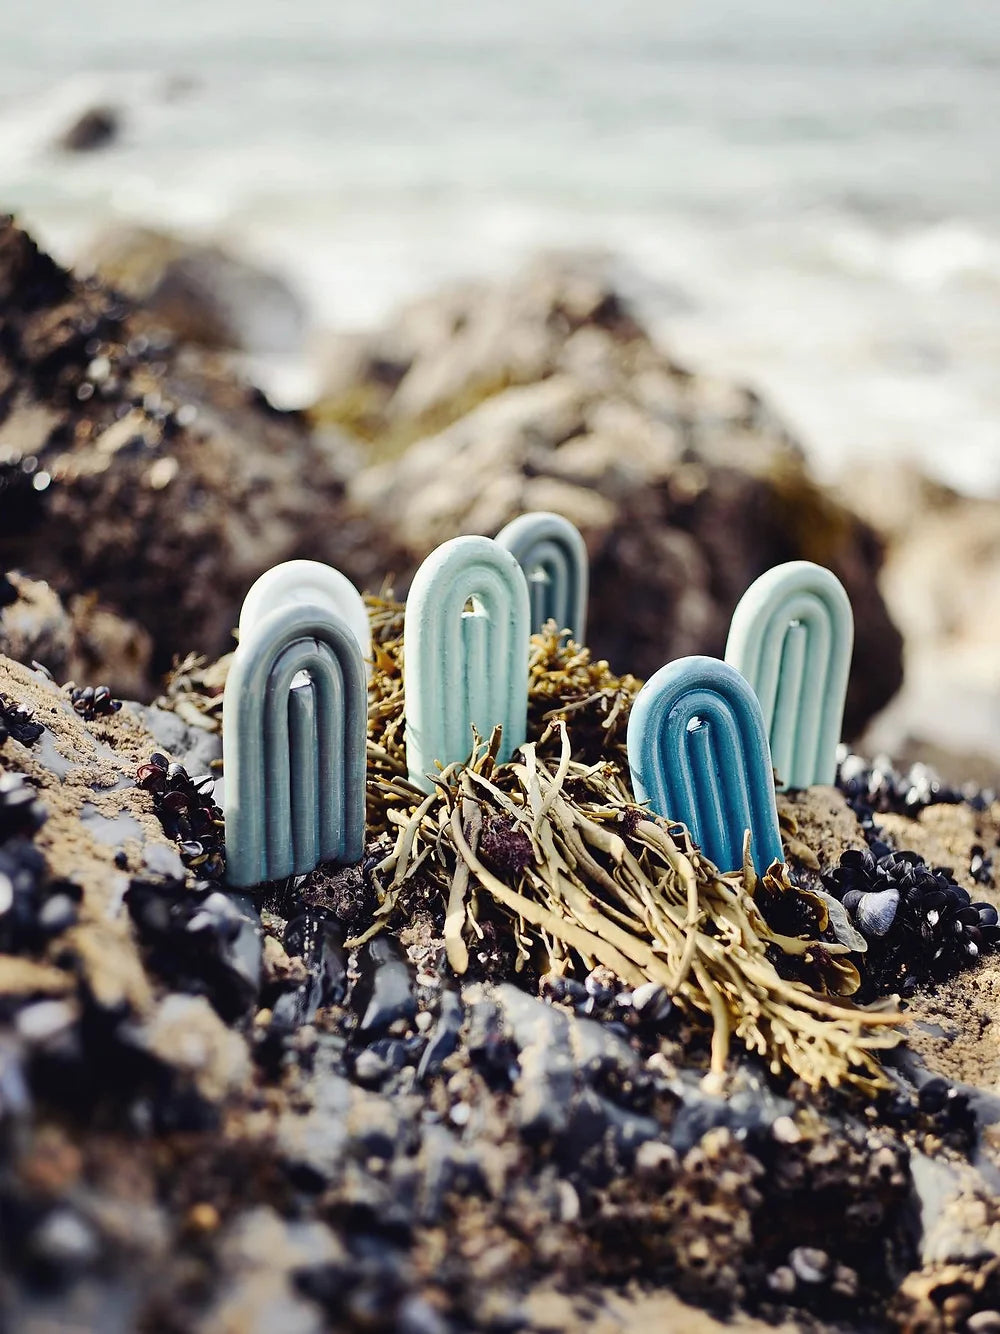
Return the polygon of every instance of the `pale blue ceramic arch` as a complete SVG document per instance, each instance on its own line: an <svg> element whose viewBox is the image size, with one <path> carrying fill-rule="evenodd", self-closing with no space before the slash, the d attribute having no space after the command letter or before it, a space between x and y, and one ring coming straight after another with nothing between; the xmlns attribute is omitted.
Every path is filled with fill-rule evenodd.
<svg viewBox="0 0 1000 1334"><path fill-rule="evenodd" d="M296 559L276 564L258 577L247 593L242 606L239 624L239 635L242 640L260 620L274 610L294 604L307 604L327 608L344 622L356 637L365 662L370 667L372 653L369 617L362 597L352 582L340 570L321 562L305 559Z"/></svg>
<svg viewBox="0 0 1000 1334"><path fill-rule="evenodd" d="M503 727L500 761L507 760L526 738L529 637L529 604L526 580L514 556L490 538L465 535L446 542L429 555L415 575L406 603L404 631L406 746L410 782L430 791L435 762L445 765L466 759L472 750L472 727L487 738L498 723Z"/></svg>
<svg viewBox="0 0 1000 1334"><path fill-rule="evenodd" d="M223 703L227 879L232 886L248 886L310 870L324 860L350 864L363 856L365 807L367 692L364 664L355 634L324 606L296 603L264 614L239 643L227 679ZM293 689L293 679L307 673L308 686Z"/></svg>
<svg viewBox="0 0 1000 1334"><path fill-rule="evenodd" d="M628 755L635 797L666 818L685 824L702 850L724 872L742 867L744 832L751 832L751 853L758 872L763 873L774 860L783 861L768 742L759 703L748 683L735 669L715 658L696 656L676 660L659 669L641 689L632 707L627 730Z"/></svg>
<svg viewBox="0 0 1000 1334"><path fill-rule="evenodd" d="M512 553L524 572L528 584L531 632L538 632L548 619L554 619L559 629L568 629L576 643L585 644L589 572L588 556L584 539L576 527L561 515L544 510L521 515L510 522L497 534L496 541Z"/></svg>
<svg viewBox="0 0 1000 1334"><path fill-rule="evenodd" d="M834 782L837 746L840 740L853 645L853 612L846 591L832 571L808 561L794 561L772 568L755 581L740 600L732 620L725 657L748 680L759 698L778 779L789 788L801 788Z"/></svg>

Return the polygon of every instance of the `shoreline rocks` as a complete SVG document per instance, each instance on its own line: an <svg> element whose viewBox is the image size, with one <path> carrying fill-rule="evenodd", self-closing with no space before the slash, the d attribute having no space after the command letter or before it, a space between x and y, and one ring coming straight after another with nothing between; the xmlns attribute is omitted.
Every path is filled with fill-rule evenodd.
<svg viewBox="0 0 1000 1334"><path fill-rule="evenodd" d="M467 287L417 303L355 353L355 380L341 382L339 403L369 402L364 421L337 414L329 401L315 410L354 428L382 458L350 479L347 490L355 508L385 523L413 563L450 536L471 531L491 535L521 511L551 508L573 521L585 536L591 559L590 644L596 654L646 677L671 658L690 653L722 654L731 613L743 591L764 570L787 559L806 558L828 566L841 578L854 604L857 632L845 731L852 736L891 698L901 682L901 642L876 586L882 548L875 532L813 481L797 446L753 392L690 374L657 349L598 270L561 260L528 268L505 285Z"/></svg>
<svg viewBox="0 0 1000 1334"><path fill-rule="evenodd" d="M996 787L1000 778L1000 581L1000 500L962 496L908 468L896 465L890 469L876 466L858 471L840 484L840 492L879 531L887 552L879 582L892 615L905 637L905 678L903 690L874 725L865 744L869 750L885 750L900 760L928 759L952 782L974 781Z"/></svg>

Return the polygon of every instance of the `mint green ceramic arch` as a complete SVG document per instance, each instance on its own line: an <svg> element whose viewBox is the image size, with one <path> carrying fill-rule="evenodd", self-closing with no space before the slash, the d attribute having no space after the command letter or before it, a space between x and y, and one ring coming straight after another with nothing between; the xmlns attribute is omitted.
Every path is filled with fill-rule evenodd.
<svg viewBox="0 0 1000 1334"><path fill-rule="evenodd" d="M261 619L275 609L295 604L308 604L326 608L345 622L357 638L365 663L371 665L372 653L369 617L362 597L352 582L339 570L322 562L306 559L296 559L277 564L261 574L248 591L242 605L239 623L239 634L241 641Z"/></svg>
<svg viewBox="0 0 1000 1334"><path fill-rule="evenodd" d="M248 886L312 869L322 861L355 862L363 856L366 760L367 687L360 647L352 630L325 607L300 603L273 610L256 622L236 650L226 683L223 705L227 879L233 886ZM292 681L305 672L309 683L294 689Z"/></svg>
<svg viewBox="0 0 1000 1334"><path fill-rule="evenodd" d="M525 577L515 558L490 538L466 535L444 543L428 556L416 574L407 598L404 626L406 749L410 782L430 791L436 761L443 765L466 759L471 752L473 727L486 738L499 723L503 729L500 760L507 760L526 738L529 637L529 599Z"/></svg>
<svg viewBox="0 0 1000 1334"><path fill-rule="evenodd" d="M777 566L761 575L744 594L733 616L725 657L748 680L759 698L769 738L773 763L781 783L792 788L833 783L853 647L853 614L847 593L833 572L812 562L797 561Z"/></svg>
<svg viewBox="0 0 1000 1334"><path fill-rule="evenodd" d="M505 526L496 536L496 541L511 552L519 562L528 582L531 632L538 632L549 619L554 619L559 630L568 629L572 638L579 644L585 643L589 571L587 549L582 535L570 521L557 513L538 511L520 515Z"/></svg>

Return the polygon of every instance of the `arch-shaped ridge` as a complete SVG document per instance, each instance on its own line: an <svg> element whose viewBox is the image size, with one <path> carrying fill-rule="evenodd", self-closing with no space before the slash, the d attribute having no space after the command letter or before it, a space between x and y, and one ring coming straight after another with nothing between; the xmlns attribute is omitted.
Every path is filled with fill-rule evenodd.
<svg viewBox="0 0 1000 1334"><path fill-rule="evenodd" d="M576 643L585 644L589 573L589 563L585 542L577 528L561 515L544 510L521 515L510 522L497 534L496 541L512 553L524 572L529 588L530 626L533 633L538 631L548 619L554 619L559 629L568 629Z"/></svg>
<svg viewBox="0 0 1000 1334"><path fill-rule="evenodd" d="M852 607L843 585L829 569L805 560L782 564L764 573L746 590L733 616L724 658L748 680L759 698L778 779L791 789L834 782L837 746L840 740L853 645L854 629Z"/></svg>
<svg viewBox="0 0 1000 1334"><path fill-rule="evenodd" d="M404 625L406 746L409 777L413 783L428 791L436 761L444 765L465 759L471 752L473 727L487 737L498 723L503 727L500 761L507 760L526 738L529 640L529 604L526 578L513 555L490 538L466 535L446 542L427 557L415 575L407 598ZM474 610L465 610L471 599Z"/></svg>
<svg viewBox="0 0 1000 1334"><path fill-rule="evenodd" d="M227 879L233 886L247 886L312 869L322 861L357 862L363 854L366 768L367 686L361 651L354 632L325 606L297 602L263 614L237 646L226 684L223 703ZM294 688L292 682L304 672L309 682Z"/></svg>
<svg viewBox="0 0 1000 1334"><path fill-rule="evenodd" d="M783 860L768 742L759 703L748 683L734 668L712 657L692 656L672 662L659 669L642 688L633 705L627 729L628 755L635 797L666 818L684 823L707 856L723 871L737 870L741 865L745 830L751 832L751 852L756 869L762 874L774 860Z"/></svg>
<svg viewBox="0 0 1000 1334"><path fill-rule="evenodd" d="M275 609L296 604L308 604L326 608L345 622L357 639L364 660L370 672L372 653L369 617L361 595L351 581L339 570L322 562L305 559L296 559L277 564L261 574L248 591L242 605L239 623L239 637L243 640L261 619Z"/></svg>

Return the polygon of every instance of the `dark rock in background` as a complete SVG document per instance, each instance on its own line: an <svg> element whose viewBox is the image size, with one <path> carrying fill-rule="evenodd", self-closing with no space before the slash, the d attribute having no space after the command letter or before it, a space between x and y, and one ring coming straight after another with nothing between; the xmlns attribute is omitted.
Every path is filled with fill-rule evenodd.
<svg viewBox="0 0 1000 1334"><path fill-rule="evenodd" d="M58 137L57 146L67 152L89 152L106 147L118 137L121 129L121 117L119 111L111 106L96 106L86 110Z"/></svg>
<svg viewBox="0 0 1000 1334"><path fill-rule="evenodd" d="M307 324L303 303L280 277L239 258L216 245L195 243L140 226L118 226L102 232L87 247L77 262L81 273L95 272L103 282L133 300L181 340L209 348L262 352L294 352L300 347Z"/></svg>
<svg viewBox="0 0 1000 1334"><path fill-rule="evenodd" d="M38 661L59 681L74 680L80 682L107 681L116 694L128 697L143 693L149 679L152 650L151 634L134 622L126 620L100 605L94 595L75 595L67 608L49 585L11 571L6 578L15 597L0 608L0 653L26 665Z"/></svg>
<svg viewBox="0 0 1000 1334"><path fill-rule="evenodd" d="M205 355L183 350L96 281L78 282L37 249L28 236L8 220L0 222L0 561L47 580L62 596L96 592L110 609L148 628L154 643L153 672L163 671L175 654L191 648L215 654L227 648L242 598L257 574L279 561L301 555L330 561L362 584L381 583L391 550L365 517L347 517L338 449L328 440L319 444L298 416L277 412L263 396Z"/></svg>
<svg viewBox="0 0 1000 1334"><path fill-rule="evenodd" d="M747 586L770 566L795 558L812 559L835 570L854 603L857 637L846 728L851 735L899 688L901 643L876 586L882 548L873 531L813 481L798 448L754 392L687 372L658 350L596 267L561 260L534 265L507 285L469 286L415 304L385 331L355 346L338 385L315 409L315 418L350 428L387 456L351 480L353 504L385 522L415 560L458 532L494 533L520 511L551 508L572 520L582 530L592 559L589 645L618 668L645 677L671 658L691 653L722 654L732 609Z"/></svg>

